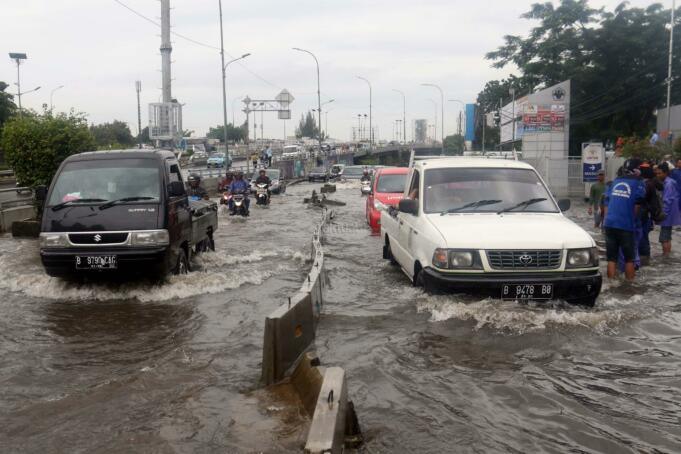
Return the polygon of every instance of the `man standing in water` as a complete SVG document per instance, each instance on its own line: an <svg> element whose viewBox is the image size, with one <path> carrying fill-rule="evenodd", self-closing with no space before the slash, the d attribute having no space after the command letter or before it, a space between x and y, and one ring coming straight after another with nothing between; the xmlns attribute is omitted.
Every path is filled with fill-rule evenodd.
<svg viewBox="0 0 681 454"><path fill-rule="evenodd" d="M670 177L670 170L667 162L662 162L655 170L656 177L662 182L664 187L663 192L663 211L665 215L665 219L659 223L660 227L660 233L659 240L662 245L663 252L663 256L668 257L671 253L672 227L681 225L681 215L679 211L679 192L676 181Z"/></svg>
<svg viewBox="0 0 681 454"><path fill-rule="evenodd" d="M630 171L625 170L623 175L614 180L605 195L605 205L604 222L606 242L607 268L607 276L611 279L616 276L618 256L621 248L624 257L625 267L625 278L631 282L635 277L635 267L634 260L636 253L634 235L639 209L645 197L645 188L641 180Z"/></svg>
<svg viewBox="0 0 681 454"><path fill-rule="evenodd" d="M593 215L594 223L594 228L599 228L603 219L602 220L601 203L601 199L606 189L605 182L605 174L604 170L600 170L597 177L598 181L592 184L590 191L590 198L588 211L589 215Z"/></svg>

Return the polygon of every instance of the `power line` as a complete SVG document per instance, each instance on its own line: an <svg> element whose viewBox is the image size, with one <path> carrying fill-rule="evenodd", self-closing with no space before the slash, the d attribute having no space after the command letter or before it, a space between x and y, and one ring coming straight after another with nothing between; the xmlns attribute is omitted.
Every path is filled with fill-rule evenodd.
<svg viewBox="0 0 681 454"><path fill-rule="evenodd" d="M113 1L144 20L160 28L161 24L135 10L121 1L119 0L113 0ZM171 34L194 44L214 50L220 51L220 48L209 44L198 41L194 39L171 30ZM280 89L278 85L266 79L240 62L236 63L252 75L265 83L275 88ZM225 50L225 54L232 58L236 58L228 52Z"/></svg>

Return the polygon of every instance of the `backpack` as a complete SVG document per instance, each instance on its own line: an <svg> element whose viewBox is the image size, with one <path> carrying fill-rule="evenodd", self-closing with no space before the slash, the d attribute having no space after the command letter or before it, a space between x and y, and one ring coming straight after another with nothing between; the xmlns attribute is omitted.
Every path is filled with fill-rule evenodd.
<svg viewBox="0 0 681 454"><path fill-rule="evenodd" d="M666 218L663 208L663 199L662 192L654 188L654 194L649 203L648 209L652 219L655 223L659 223L663 222Z"/></svg>

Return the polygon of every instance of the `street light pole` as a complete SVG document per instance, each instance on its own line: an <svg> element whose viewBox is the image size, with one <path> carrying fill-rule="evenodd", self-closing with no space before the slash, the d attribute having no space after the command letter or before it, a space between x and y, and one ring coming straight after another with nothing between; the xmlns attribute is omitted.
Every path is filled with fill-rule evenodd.
<svg viewBox="0 0 681 454"><path fill-rule="evenodd" d="M140 99L141 85L141 81L137 80L135 83L136 93L137 105L138 127L138 148L141 150L142 146L141 123L141 108ZM51 105L50 110L52 110L52 95L51 98ZM57 90L55 89L53 92Z"/></svg>
<svg viewBox="0 0 681 454"><path fill-rule="evenodd" d="M53 94L58 90L64 87L64 85L61 85L51 90L50 95L50 111L54 110L53 109Z"/></svg>
<svg viewBox="0 0 681 454"><path fill-rule="evenodd" d="M673 39L675 16L675 5L676 1L672 0L670 31L669 51L668 60L667 92L667 97L666 101L667 109L667 129L668 141L672 142L671 141L671 95L672 73L673 49Z"/></svg>
<svg viewBox="0 0 681 454"><path fill-rule="evenodd" d="M444 125L445 127L444 120L444 93L442 89L438 85L429 83L425 83L421 86L427 86L436 88L439 90L441 97L441 135L442 149L441 154L444 155L444 149L445 151L444 142Z"/></svg>
<svg viewBox="0 0 681 454"><path fill-rule="evenodd" d="M462 112L466 111L465 110L465 104L463 101L456 99L451 99L447 101L454 102L456 102L460 104L461 104L462 108L460 111L459 115L458 130L458 134L463 136L462 129L465 130L464 126L465 122L462 116ZM465 140L463 141L464 151L466 150L466 145Z"/></svg>
<svg viewBox="0 0 681 454"><path fill-rule="evenodd" d="M226 69L230 64L248 57L251 53L244 54L240 57L233 59L225 64L224 40L223 27L222 0L219 0L220 31L221 43L220 41L221 48L220 52L221 56L222 83L223 111L223 137L225 145L225 156L229 159L230 158L228 148L228 135L227 126L228 122L227 115L226 79Z"/></svg>
<svg viewBox="0 0 681 454"><path fill-rule="evenodd" d="M311 52L307 50L295 47L294 46L293 50L306 53L313 57L314 61L315 59L317 74L317 84L318 106L318 119L319 117L318 126L318 150L315 151L315 166L317 165L318 153L321 153L322 144L321 121L322 123L321 114L322 116L321 105L320 77L319 63L316 56Z"/></svg>
<svg viewBox="0 0 681 454"><path fill-rule="evenodd" d="M512 143L513 151L515 148L515 124L516 120L515 111L515 89L516 88L512 87L509 89L509 93L512 97Z"/></svg>
<svg viewBox="0 0 681 454"><path fill-rule="evenodd" d="M405 143L407 142L406 135L406 98L405 94L402 91L395 89L392 90L402 95L403 101L403 142Z"/></svg>
<svg viewBox="0 0 681 454"><path fill-rule="evenodd" d="M368 79L365 78L360 76L355 76L359 79L364 81L368 84L369 88L369 141L370 147L373 147L373 139L372 116L372 88L371 84Z"/></svg>
<svg viewBox="0 0 681 454"><path fill-rule="evenodd" d="M437 136L436 138L437 132L438 115L437 112L437 105L436 101L431 98L427 98L432 104L433 102L434 114L435 124L433 125L434 127L434 131L432 136L433 142L436 142Z"/></svg>

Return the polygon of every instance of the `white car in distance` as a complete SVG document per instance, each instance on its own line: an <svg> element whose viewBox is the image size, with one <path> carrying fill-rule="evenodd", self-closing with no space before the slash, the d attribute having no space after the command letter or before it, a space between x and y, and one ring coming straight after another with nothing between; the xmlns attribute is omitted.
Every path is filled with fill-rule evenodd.
<svg viewBox="0 0 681 454"><path fill-rule="evenodd" d="M561 299L573 304L593 306L600 292L602 280L598 265L599 257L595 241L586 231L563 215L570 205L570 200L556 201L537 172L529 164L513 160L457 157L432 157L413 161L399 208L381 212L381 231L384 258L399 266L415 285L422 285L427 290L446 289L458 292L479 293L508 300L542 300Z"/></svg>

